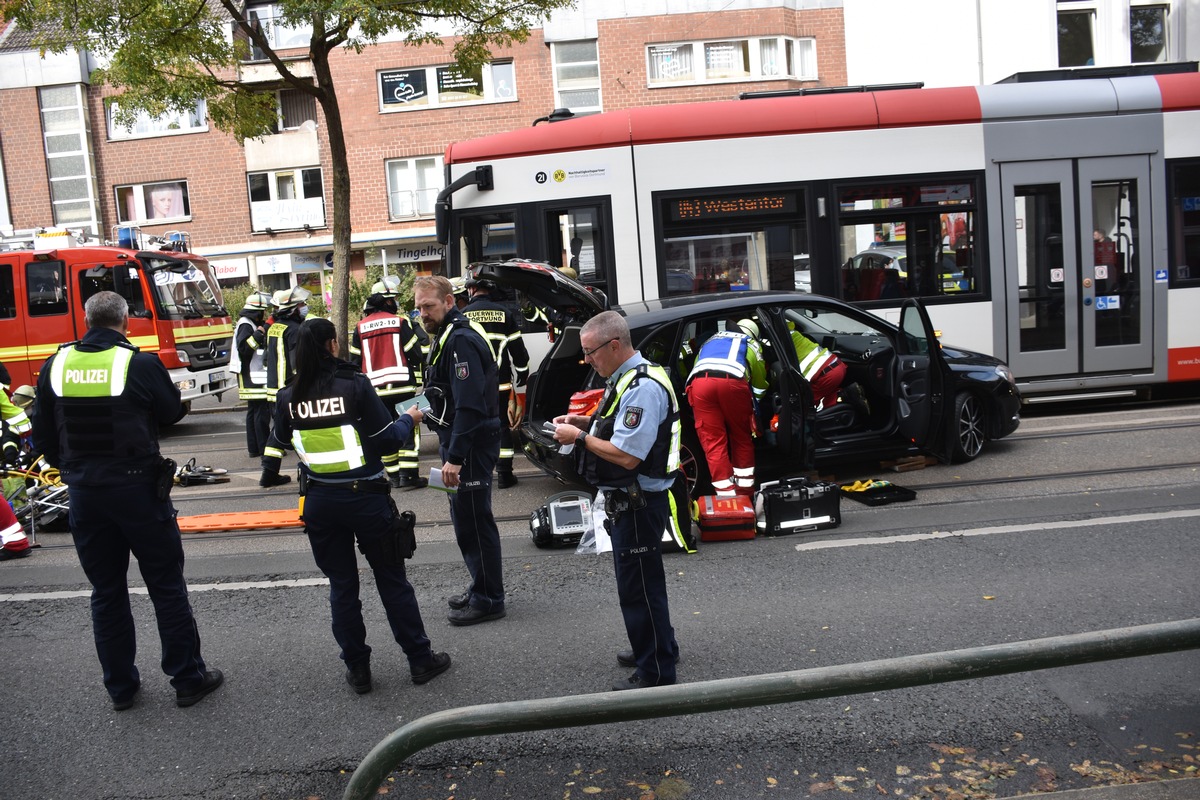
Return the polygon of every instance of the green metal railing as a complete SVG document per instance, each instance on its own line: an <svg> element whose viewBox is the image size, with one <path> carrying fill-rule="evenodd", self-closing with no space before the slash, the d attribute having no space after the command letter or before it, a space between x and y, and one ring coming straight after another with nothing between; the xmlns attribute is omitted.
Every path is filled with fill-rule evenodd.
<svg viewBox="0 0 1200 800"><path fill-rule="evenodd" d="M433 713L402 726L375 746L356 769L345 792L343 800L365 800L372 797L387 775L408 757L432 745L454 739L702 713L880 691L1200 648L1200 619L1191 619L844 665L619 692L469 706Z"/></svg>

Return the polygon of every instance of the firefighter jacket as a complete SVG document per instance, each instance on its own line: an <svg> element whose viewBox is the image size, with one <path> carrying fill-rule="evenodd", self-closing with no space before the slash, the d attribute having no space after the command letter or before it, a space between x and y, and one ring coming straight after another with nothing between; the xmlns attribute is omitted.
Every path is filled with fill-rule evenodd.
<svg viewBox="0 0 1200 800"><path fill-rule="evenodd" d="M35 449L60 470L64 482L70 485L103 486L156 481L161 460L158 442L158 426L172 424L184 415L179 391L156 355L139 353L119 332L104 328L93 328L78 342L64 345L44 364L39 377L33 433Z"/></svg>
<svg viewBox="0 0 1200 800"><path fill-rule="evenodd" d="M267 371L265 362L267 335L265 331L260 329L262 318L260 313L243 313L238 319L234 334L234 346L228 369L238 375L239 398L243 400L267 400Z"/></svg>
<svg viewBox="0 0 1200 800"><path fill-rule="evenodd" d="M352 336L350 351L352 360L357 363L381 397L415 394L421 379L422 357L419 340L407 318L384 309L367 315L357 325Z"/></svg>
<svg viewBox="0 0 1200 800"><path fill-rule="evenodd" d="M768 386L766 369L760 343L745 334L733 331L721 331L710 337L701 347L688 378L689 383L697 375L707 372L716 372L733 376L747 381L755 398L760 400L765 394Z"/></svg>
<svg viewBox="0 0 1200 800"><path fill-rule="evenodd" d="M395 422L367 378L353 364L330 357L321 361L322 374L311 396L296 399L294 384L281 390L277 396L272 431L267 447L279 449L295 449L304 473L323 481L351 481L382 476L384 472L382 457L397 451L412 432L414 422L410 416L402 414Z"/></svg>
<svg viewBox="0 0 1200 800"><path fill-rule="evenodd" d="M515 380L516 386L524 386L528 377L529 357L516 317L511 309L493 300L488 295L476 295L461 312L482 328L495 356L499 378L499 391L510 390Z"/></svg>
<svg viewBox="0 0 1200 800"><path fill-rule="evenodd" d="M433 340L424 373L425 379L424 392L431 405L425 416L426 423L437 434L447 462L458 466L464 463L478 433L497 430L499 425L498 386L496 362L483 330L455 308L447 312L441 331Z"/></svg>
<svg viewBox="0 0 1200 800"><path fill-rule="evenodd" d="M292 357L300 332L301 322L298 317L289 316L275 321L268 330L264 362L266 371L266 396L269 401L276 402L278 392L292 379L294 372Z"/></svg>
<svg viewBox="0 0 1200 800"><path fill-rule="evenodd" d="M579 448L582 476L589 485L604 488L619 488L629 486L636 480L648 491L662 491L668 489L680 464L681 425L678 399L666 370L637 354L626 362L609 378L605 393L592 420L589 435L612 442L625 452L642 458L635 469L626 469L604 459L584 448ZM637 445L638 439L644 442L651 437L652 441L648 447Z"/></svg>
<svg viewBox="0 0 1200 800"><path fill-rule="evenodd" d="M827 366L831 367L837 363L838 359L831 351L819 345L798 331L791 331L791 338L796 351L799 368L805 380L811 382Z"/></svg>

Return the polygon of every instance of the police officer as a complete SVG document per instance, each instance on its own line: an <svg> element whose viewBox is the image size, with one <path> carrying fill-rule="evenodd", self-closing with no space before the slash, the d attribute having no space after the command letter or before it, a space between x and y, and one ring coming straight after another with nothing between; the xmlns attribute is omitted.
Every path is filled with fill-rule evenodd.
<svg viewBox="0 0 1200 800"><path fill-rule="evenodd" d="M247 449L251 458L261 458L269 435L271 422L270 405L267 398L267 371L265 361L267 338L266 316L273 307L271 294L255 291L248 296L240 313L234 332L234 346L228 369L237 375L239 398L247 403L246 424Z"/></svg>
<svg viewBox="0 0 1200 800"><path fill-rule="evenodd" d="M502 489L514 487L518 481L513 472L514 440L509 417L510 398L515 386L523 388L528 378L529 358L519 326L512 310L499 302L493 297L497 287L492 281L471 276L464 282L472 298L462 312L466 317L483 329L493 352L498 369L498 408L501 415L499 460L497 464L497 485Z"/></svg>
<svg viewBox="0 0 1200 800"><path fill-rule="evenodd" d="M84 306L88 330L81 341L65 345L41 367L33 432L35 448L59 470L68 487L70 527L81 564L93 587L91 602L95 644L114 711L131 708L141 684L135 661L135 631L126 578L131 553L135 556L155 610L163 652L161 664L176 691L177 706L192 706L223 683L222 671L206 668L183 574L184 554L169 492L175 465L161 458L158 443L158 425L173 423L184 415L180 394L160 360L152 354L140 354L123 335L128 323L128 302L115 292L101 291L89 298Z"/></svg>
<svg viewBox="0 0 1200 800"><path fill-rule="evenodd" d="M394 453L423 415L415 405L394 421L368 379L351 363L338 360L334 325L317 317L302 324L295 353L296 379L278 394L271 440L272 447L295 449L301 462L304 522L316 564L329 579L333 634L346 667L346 680L358 695L371 691L370 655L359 595L359 576L355 540L370 565L393 635L408 658L412 682L421 685L447 670L452 662L449 655L432 651L411 583L407 580L404 559L412 556L411 521L404 527L390 497L382 456Z"/></svg>
<svg viewBox="0 0 1200 800"><path fill-rule="evenodd" d="M687 380L686 393L693 412L697 436L705 454L714 489L719 497L753 493L755 474L755 455L753 438L755 434L756 404L765 394L768 387L764 359L757 337L760 333L754 320L743 319L737 322L737 330L718 331L703 343Z"/></svg>
<svg viewBox="0 0 1200 800"><path fill-rule="evenodd" d="M291 380L294 374L293 354L298 338L300 325L308 312L307 300L312 293L300 286L275 292L271 300L276 307L272 322L267 331L267 341L264 361L267 374L267 400L274 406L279 391ZM268 445L263 451L260 487L270 487L285 484L291 480L290 476L279 474L283 452Z"/></svg>
<svg viewBox="0 0 1200 800"><path fill-rule="evenodd" d="M618 664L637 668L631 676L615 683L614 691L674 684L679 650L670 620L660 541L668 521L672 475L679 465L680 422L678 402L668 375L662 367L651 363L632 347L628 325L622 315L608 310L585 322L579 334L584 358L606 380L606 391L593 417L569 414L556 417L555 440L564 445L572 444L579 450L585 482L602 490L605 510L609 517L618 595L631 650L617 653Z"/></svg>
<svg viewBox="0 0 1200 800"><path fill-rule="evenodd" d="M456 308L451 282L443 276L421 276L414 283L415 300L424 325L431 336L431 348L425 369L425 394L431 405L424 419L439 438L442 478L447 487L454 490L449 496L450 514L460 550L472 579L467 590L448 599L450 623L454 625L472 625L506 616L499 532L492 511L491 476L499 455L500 435L496 365L483 330L469 320Z"/></svg>
<svg viewBox="0 0 1200 800"><path fill-rule="evenodd" d="M351 359L367 377L395 419L398 415L397 404L412 400L417 392L421 379L422 356L420 342L406 316L398 315L397 298L400 281L394 275L374 284L363 309L365 315L353 331L350 348ZM413 426L412 437L401 443L397 452L386 454L382 459L392 487L420 488L427 485L427 480L419 475L420 435L419 426Z"/></svg>

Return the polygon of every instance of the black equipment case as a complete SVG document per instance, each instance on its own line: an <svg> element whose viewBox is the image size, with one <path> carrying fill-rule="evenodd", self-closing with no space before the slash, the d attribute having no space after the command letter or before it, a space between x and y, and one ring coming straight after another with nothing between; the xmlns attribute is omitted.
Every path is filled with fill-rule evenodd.
<svg viewBox="0 0 1200 800"><path fill-rule="evenodd" d="M836 527L840 524L840 487L836 484L799 477L761 484L757 496L757 515L759 530L764 536L779 536L805 531Z"/></svg>

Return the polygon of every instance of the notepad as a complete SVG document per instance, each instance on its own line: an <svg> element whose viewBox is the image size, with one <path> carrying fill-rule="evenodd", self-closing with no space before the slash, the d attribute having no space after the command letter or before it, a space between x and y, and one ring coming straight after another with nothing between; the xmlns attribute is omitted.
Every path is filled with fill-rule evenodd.
<svg viewBox="0 0 1200 800"><path fill-rule="evenodd" d="M428 482L428 487L451 493L457 493L457 488L447 487L443 479L440 468L431 468L429 475Z"/></svg>

